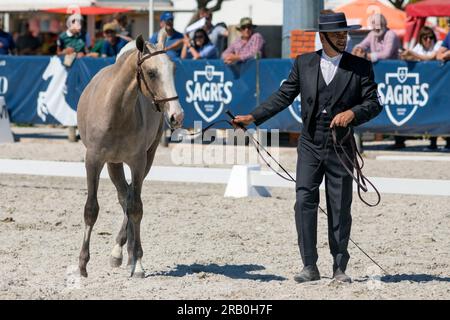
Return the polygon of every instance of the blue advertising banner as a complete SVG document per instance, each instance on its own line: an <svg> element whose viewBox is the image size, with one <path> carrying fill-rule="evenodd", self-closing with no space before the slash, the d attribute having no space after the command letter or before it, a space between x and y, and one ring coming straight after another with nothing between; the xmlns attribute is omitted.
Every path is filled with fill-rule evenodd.
<svg viewBox="0 0 450 320"><path fill-rule="evenodd" d="M194 121L203 121L203 128L210 123L218 120L229 119L225 114L226 109L230 109L234 113L244 114L250 112L256 104L256 97L255 93L256 83L256 62L252 61L242 64L231 66L227 66L220 60L201 61L183 60L178 60L176 67L176 89L180 99L180 102L185 112L184 127L189 128L194 127ZM227 125L223 123L216 127L227 128Z"/></svg>
<svg viewBox="0 0 450 320"><path fill-rule="evenodd" d="M450 63L443 64L437 61L423 62L383 61L376 64L374 70L380 99L384 107L383 112L376 118L361 127L361 130L375 132L385 132L405 134L411 134L424 133L434 135L450 135Z"/></svg>
<svg viewBox="0 0 450 320"><path fill-rule="evenodd" d="M236 114L246 114L276 91L288 75L292 66L292 60L284 59L263 59L230 66L219 60L198 61L186 60L177 61L175 83L181 104L185 111L185 128L194 127L194 121L202 121L204 127L215 120L228 119L224 112L229 109ZM60 57L34 57L0 56L0 96L4 97L12 122L27 123L76 125L76 106L83 89L97 72L106 66L114 63L114 59L87 58L77 59L70 69L64 66ZM375 119L356 129L364 131L411 135L415 134L450 135L450 109L448 105L450 98L450 63L443 64L437 61L425 62L381 61L374 65L375 79L378 84L379 97L384 107L383 112ZM291 106L261 125L261 129L278 129L285 132L297 132L301 130L300 108L301 104L299 96ZM226 124L222 124L222 128L227 128Z"/></svg>

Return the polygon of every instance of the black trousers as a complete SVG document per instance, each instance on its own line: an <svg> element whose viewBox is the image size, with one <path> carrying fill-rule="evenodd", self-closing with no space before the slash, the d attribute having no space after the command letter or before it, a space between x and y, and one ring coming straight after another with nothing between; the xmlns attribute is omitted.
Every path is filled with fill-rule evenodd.
<svg viewBox="0 0 450 320"><path fill-rule="evenodd" d="M301 136L298 147L298 158L297 165L295 218L298 237L298 241L301 257L305 266L316 264L318 259L317 248L317 226L319 198L319 187L325 176L326 203L328 218L328 237L331 255L333 256L333 272L338 267L344 272L350 257L347 249L349 240L352 220L351 216L352 186L353 181L351 177L341 164L333 148L331 135L329 127L330 120L323 114L317 121L314 136L309 142ZM351 155L350 148L346 147L347 152ZM349 161L345 160L348 167L351 168ZM346 159L342 153L341 159Z"/></svg>

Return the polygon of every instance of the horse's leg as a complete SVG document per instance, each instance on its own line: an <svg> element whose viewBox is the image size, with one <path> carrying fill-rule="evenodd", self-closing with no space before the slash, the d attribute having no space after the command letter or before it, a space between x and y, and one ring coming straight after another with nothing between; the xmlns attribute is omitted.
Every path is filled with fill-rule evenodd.
<svg viewBox="0 0 450 320"><path fill-rule="evenodd" d="M129 257L131 276L142 278L146 275L141 262L143 254L140 237L140 226L143 214L143 207L141 197L142 184L145 176L146 160L145 155L135 161L130 166L132 177L132 181L128 195L127 206L127 215L131 226L129 226L128 232L133 234L133 239L128 238L128 243L131 250Z"/></svg>
<svg viewBox="0 0 450 320"><path fill-rule="evenodd" d="M119 202L123 210L124 216L123 222L120 230L116 238L116 244L111 252L110 263L112 267L121 267L123 257L122 252L122 246L126 243L127 239L127 230L128 218L126 214L126 203L129 185L128 184L125 177L122 163L108 163L107 166L110 177L117 190Z"/></svg>
<svg viewBox="0 0 450 320"><path fill-rule="evenodd" d="M86 161L85 165L87 174L88 197L85 206L84 213L85 229L82 247L79 258L79 264L80 274L85 277L87 277L87 273L86 266L90 258L89 250L90 238L93 227L98 217L99 207L97 199L97 193L99 181L99 177L104 163L99 160L94 154L88 151L86 155Z"/></svg>

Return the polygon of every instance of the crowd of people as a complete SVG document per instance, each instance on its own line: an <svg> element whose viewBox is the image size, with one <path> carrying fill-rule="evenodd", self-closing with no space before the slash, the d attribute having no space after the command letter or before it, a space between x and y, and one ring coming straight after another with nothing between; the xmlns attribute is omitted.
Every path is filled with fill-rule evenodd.
<svg viewBox="0 0 450 320"><path fill-rule="evenodd" d="M423 26L420 31L417 43L412 49L403 49L399 38L396 33L388 28L386 18L381 14L378 13L371 16L369 21L371 25L372 29L362 42L356 45L352 51L353 54L364 58L374 62L385 59L400 59L410 61L422 61L439 60L443 62L450 59L450 31L444 40L439 42L433 29L427 26ZM404 136L395 136L395 143L389 148L394 149L401 149L406 147L405 142L408 138ZM430 144L426 149L433 150L437 150L437 137L430 137ZM445 137L446 142L445 149L450 150L450 137Z"/></svg>
<svg viewBox="0 0 450 320"><path fill-rule="evenodd" d="M217 59L221 58L228 64L239 62L258 57L264 57L264 46L265 42L261 34L256 31L257 26L253 24L252 19L247 17L241 19L239 25L236 29L240 32L240 37L228 46L229 30L225 23L212 24L213 17L212 12L206 9L200 9L199 18L203 23L198 29L184 34L174 29L174 15L170 12L163 12L160 16L160 29L149 37L149 42L155 44L159 41L158 36L161 30L165 30L164 47L171 59ZM115 57L125 45L132 39L126 15L120 14L113 16L113 20L104 24L101 31L96 34L92 42L89 34L83 28L83 17L78 14L72 14L66 20L66 30L58 35L51 35L47 34L37 37L32 34L28 25L25 26L25 32L14 39L11 34L2 30L0 20L0 54L37 55L74 55L78 57Z"/></svg>
<svg viewBox="0 0 450 320"><path fill-rule="evenodd" d="M265 58L265 41L262 35L257 31L257 27L249 17L242 17L236 29L240 35L229 44L230 29L223 23L213 24L213 13L206 9L201 9L198 14L200 23L198 29L183 33L178 31L174 27L174 15L170 12L165 12L160 15L159 30L149 37L149 42L155 44L160 40L161 31L165 32L164 43L164 48L171 59L221 59L227 64L233 64L256 58ZM58 35L45 34L40 38L33 35L28 25L25 26L25 32L14 39L12 35L2 29L3 22L0 20L0 55L11 54L26 55L45 54L71 55L77 57L115 57L126 44L132 40L131 31L126 15L120 14L114 15L112 20L102 26L102 30L97 33L91 43L91 36L83 29L82 16L78 14L73 14L67 18L65 31ZM416 45L411 49L403 49L399 38L395 32L389 29L386 18L378 12L370 17L369 22L371 29L363 41L355 45L351 52L355 55L375 62L385 59L401 59L411 61L450 60L450 31L443 41L438 41L434 30L427 26L421 28ZM391 148L398 149L404 148L406 137L395 136L395 143ZM428 149L437 150L437 138L432 136ZM446 148L450 150L450 137L446 137Z"/></svg>

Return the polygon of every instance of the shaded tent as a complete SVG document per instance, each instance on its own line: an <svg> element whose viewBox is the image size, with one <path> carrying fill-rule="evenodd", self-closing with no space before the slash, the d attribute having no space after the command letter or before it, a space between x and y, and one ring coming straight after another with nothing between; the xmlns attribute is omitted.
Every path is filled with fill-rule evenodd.
<svg viewBox="0 0 450 320"><path fill-rule="evenodd" d="M414 46L417 40L420 29L425 25L425 21L427 17L450 17L450 0L424 0L414 4L410 4L406 6L407 20L406 28L405 41L406 46L410 48Z"/></svg>
<svg viewBox="0 0 450 320"><path fill-rule="evenodd" d="M401 36L403 36L405 32L406 15L404 11L395 8L395 7L386 5L379 1L375 0L357 0L348 4L335 8L334 11L339 12L345 12L349 24L361 24L364 29L369 29L368 18L375 13L380 13L384 15L388 23L388 27Z"/></svg>

